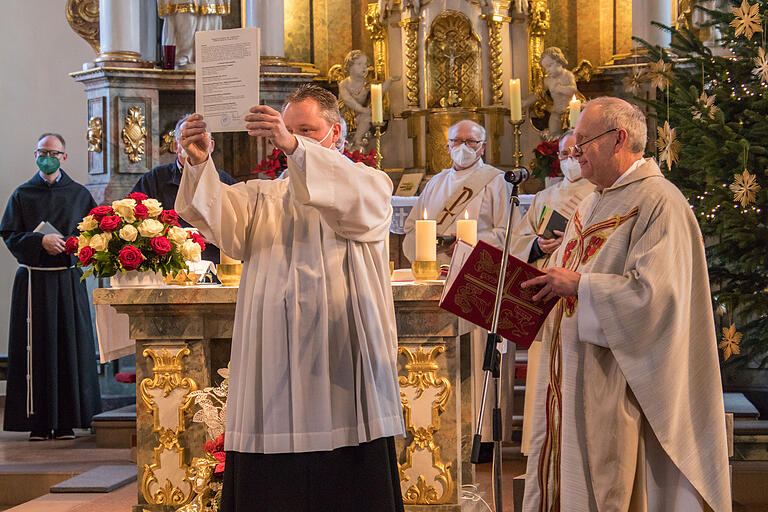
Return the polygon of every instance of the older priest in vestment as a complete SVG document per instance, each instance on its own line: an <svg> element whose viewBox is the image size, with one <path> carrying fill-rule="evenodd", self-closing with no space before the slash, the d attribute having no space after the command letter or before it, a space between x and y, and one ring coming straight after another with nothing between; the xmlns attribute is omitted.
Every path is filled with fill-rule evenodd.
<svg viewBox="0 0 768 512"><path fill-rule="evenodd" d="M700 229L683 194L663 176L654 160L641 158L646 144L646 119L637 108L618 98L599 98L588 103L575 129L576 143L571 153L579 160L583 176L597 186L596 191L579 205L567 228L562 245L553 255L545 275L522 284L537 291L533 300L561 296L543 340L524 499L525 511L664 511L731 510L724 410L705 253Z"/></svg>
<svg viewBox="0 0 768 512"><path fill-rule="evenodd" d="M180 214L229 255L245 261L237 303L233 333L225 441L226 457L222 511L403 511L394 438L404 433L396 366L396 330L388 261L388 237L391 214L392 183L384 172L354 163L333 149L340 133L339 114L334 95L312 84L290 94L281 114L267 106L255 106L245 118L250 135L267 137L289 156L286 178L274 180L253 180L231 186L222 183L208 154L204 120L195 114L184 127L182 144L188 156L175 206Z"/></svg>

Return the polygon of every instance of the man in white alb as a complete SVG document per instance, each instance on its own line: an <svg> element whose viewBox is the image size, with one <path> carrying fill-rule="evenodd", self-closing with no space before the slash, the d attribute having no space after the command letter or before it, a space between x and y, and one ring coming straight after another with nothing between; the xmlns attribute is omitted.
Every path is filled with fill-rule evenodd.
<svg viewBox="0 0 768 512"><path fill-rule="evenodd" d="M544 276L522 283L535 292L534 301L562 297L551 315L542 343L524 500L524 511L731 511L731 502L723 400L706 258L701 232L689 204L677 188L663 176L654 160L643 158L647 136L646 118L638 108L618 98L598 98L587 103L575 129L576 143L571 152L579 161L583 177L595 184L597 190L578 206Z"/></svg>
<svg viewBox="0 0 768 512"><path fill-rule="evenodd" d="M267 137L289 157L285 178L274 180L254 180L230 186L222 183L209 155L205 121L197 114L188 119L181 138L188 156L175 206L178 213L230 256L244 261L233 332L225 440L226 457L222 507L224 512L337 510L390 512L403 510L393 437L404 433L396 365L396 330L388 264L388 240L392 184L385 173L351 161L333 149L341 131L336 97L318 86L305 85L287 97L282 114L265 105L254 106L245 118L250 135Z"/></svg>

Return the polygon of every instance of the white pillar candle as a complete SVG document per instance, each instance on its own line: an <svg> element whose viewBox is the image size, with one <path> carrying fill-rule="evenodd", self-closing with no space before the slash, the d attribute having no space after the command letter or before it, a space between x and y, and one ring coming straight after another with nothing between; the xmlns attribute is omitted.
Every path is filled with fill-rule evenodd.
<svg viewBox="0 0 768 512"><path fill-rule="evenodd" d="M456 229L457 239L465 242L473 246L477 244L477 221L473 219L468 219L468 213L465 209L464 219L457 221Z"/></svg>
<svg viewBox="0 0 768 512"><path fill-rule="evenodd" d="M220 251L220 263L223 264L238 264L242 261L231 258L222 251Z"/></svg>
<svg viewBox="0 0 768 512"><path fill-rule="evenodd" d="M259 27L261 36L261 55L267 57L284 57L284 40L285 36L284 31L284 0L271 0L268 2L261 0L245 0L245 6L244 19L246 27Z"/></svg>
<svg viewBox="0 0 768 512"><path fill-rule="evenodd" d="M372 122L375 124L379 123L383 123L383 116L382 93L382 84L371 84L370 97L371 95L371 108Z"/></svg>
<svg viewBox="0 0 768 512"><path fill-rule="evenodd" d="M100 50L102 55L107 54L124 54L139 56L141 51L141 12L139 2L122 0L100 0L99 4Z"/></svg>
<svg viewBox="0 0 768 512"><path fill-rule="evenodd" d="M510 95L510 117L512 122L518 122L522 120L521 92L519 79L510 79L509 85Z"/></svg>
<svg viewBox="0 0 768 512"><path fill-rule="evenodd" d="M576 122L577 122L581 112L581 101L577 99L575 94L569 102L569 125L571 129L575 128Z"/></svg>
<svg viewBox="0 0 768 512"><path fill-rule="evenodd" d="M415 257L415 261L436 261L436 220L427 220L427 212L425 208L424 213L424 220L417 220L415 224L415 236L416 240Z"/></svg>

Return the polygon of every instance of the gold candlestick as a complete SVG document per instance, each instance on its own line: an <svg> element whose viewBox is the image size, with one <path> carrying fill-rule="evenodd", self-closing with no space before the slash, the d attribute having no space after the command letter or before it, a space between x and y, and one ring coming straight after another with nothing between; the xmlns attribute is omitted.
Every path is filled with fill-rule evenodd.
<svg viewBox="0 0 768 512"><path fill-rule="evenodd" d="M378 169L382 169L381 164L383 158L381 152L381 142L382 128L384 125L384 123L372 123L374 128L375 146L375 155L377 167Z"/></svg>
<svg viewBox="0 0 768 512"><path fill-rule="evenodd" d="M525 120L522 119L518 121L509 121L513 126L514 152L513 156L515 160L515 167L518 168L522 165L520 163L523 156L521 151L520 138L522 133L521 128Z"/></svg>

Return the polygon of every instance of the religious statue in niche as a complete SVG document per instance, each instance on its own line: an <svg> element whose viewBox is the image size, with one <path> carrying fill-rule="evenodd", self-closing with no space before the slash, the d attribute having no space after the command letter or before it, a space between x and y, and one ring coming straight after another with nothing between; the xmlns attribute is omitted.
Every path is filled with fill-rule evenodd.
<svg viewBox="0 0 768 512"><path fill-rule="evenodd" d="M344 66L347 76L339 81L339 108L347 125L350 142L350 151L358 150L363 151L368 143L368 137L371 126L370 83L368 79L369 71L367 56L361 50L352 50L345 57ZM401 77L390 77L382 83L382 95L388 91L393 81L397 81ZM329 70L329 76L339 79L342 72L338 65Z"/></svg>
<svg viewBox="0 0 768 512"><path fill-rule="evenodd" d="M542 87L524 101L524 108L532 107L532 121L537 128L535 119L541 120L548 116L546 127L541 129L547 139L559 137L568 125L568 108L569 102L574 96L584 102L584 97L578 90L576 82L576 74L583 75L589 80L591 65L588 61L582 61L575 72L567 69L568 63L561 49L554 47L549 47L543 51L540 60L540 64L545 73Z"/></svg>
<svg viewBox="0 0 768 512"><path fill-rule="evenodd" d="M175 46L175 68L180 69L186 69L193 68L195 60L194 49L194 36L197 31L218 30L222 29L222 16L230 13L230 0L157 0L158 15L164 19L161 37L161 45Z"/></svg>

